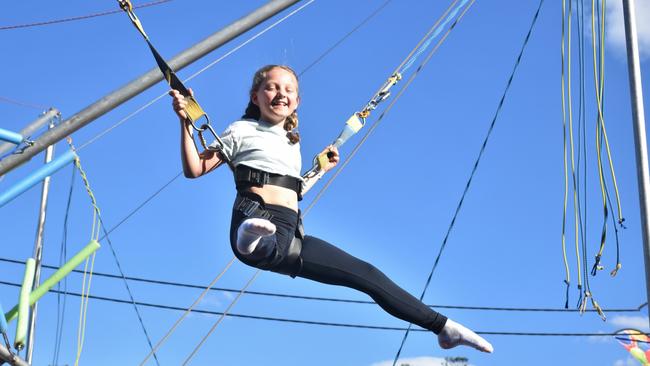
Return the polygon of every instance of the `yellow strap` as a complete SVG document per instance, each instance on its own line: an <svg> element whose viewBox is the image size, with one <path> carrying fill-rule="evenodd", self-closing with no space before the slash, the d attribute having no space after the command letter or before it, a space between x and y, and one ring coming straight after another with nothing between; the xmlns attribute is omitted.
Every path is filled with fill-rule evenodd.
<svg viewBox="0 0 650 366"><path fill-rule="evenodd" d="M154 57L165 79L172 89L178 90L185 98L187 100L188 104L184 110L192 124L204 116L208 116L202 108L176 75L172 69L154 47L150 41L139 19L133 11L133 7L130 0L117 0L120 6L128 15L131 21L147 42Z"/></svg>
<svg viewBox="0 0 650 366"><path fill-rule="evenodd" d="M189 119L194 122L200 119L207 114L205 112L193 96L185 96L185 98L188 103L184 110Z"/></svg>
<svg viewBox="0 0 650 366"><path fill-rule="evenodd" d="M346 125L350 127L355 133L359 131L363 126L363 124L361 120L357 114L355 113L354 115L349 118L346 122Z"/></svg>

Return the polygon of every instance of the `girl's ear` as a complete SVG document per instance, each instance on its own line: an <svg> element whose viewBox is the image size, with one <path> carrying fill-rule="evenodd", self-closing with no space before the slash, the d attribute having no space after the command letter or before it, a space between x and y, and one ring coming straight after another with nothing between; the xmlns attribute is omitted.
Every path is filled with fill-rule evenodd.
<svg viewBox="0 0 650 366"><path fill-rule="evenodd" d="M251 95L250 99L252 103L259 107L257 93L251 93Z"/></svg>
<svg viewBox="0 0 650 366"><path fill-rule="evenodd" d="M297 95L296 100L296 109L295 109L296 111L299 105L301 100L299 95L298 97Z"/></svg>

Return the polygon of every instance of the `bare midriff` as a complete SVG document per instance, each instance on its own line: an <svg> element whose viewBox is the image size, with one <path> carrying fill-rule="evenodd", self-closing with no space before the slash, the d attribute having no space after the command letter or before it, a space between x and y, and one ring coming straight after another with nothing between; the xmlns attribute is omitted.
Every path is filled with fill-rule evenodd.
<svg viewBox="0 0 650 366"><path fill-rule="evenodd" d="M250 187L248 190L253 193L257 194L262 197L265 203L268 204L283 206L291 209L296 212L298 212L298 201L296 192L287 188L268 184L261 187Z"/></svg>

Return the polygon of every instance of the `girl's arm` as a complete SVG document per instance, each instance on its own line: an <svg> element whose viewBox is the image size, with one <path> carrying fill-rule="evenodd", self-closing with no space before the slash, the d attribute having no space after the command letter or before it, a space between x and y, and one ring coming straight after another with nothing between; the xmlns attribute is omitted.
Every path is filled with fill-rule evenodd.
<svg viewBox="0 0 650 366"><path fill-rule="evenodd" d="M330 157L327 165L321 168L321 169L316 175L309 177L304 177L304 182L301 194L304 196L323 175L328 171L334 168L338 163L340 159L339 153L337 148L333 146L329 146L320 153L329 153Z"/></svg>
<svg viewBox="0 0 650 366"><path fill-rule="evenodd" d="M176 90L172 90L168 93L173 99L172 105L174 110L179 118L181 126L181 156L184 175L188 178L197 178L213 170L223 163L219 156L216 152L208 150L199 153L193 137L193 129L183 109L187 106L187 102L181 94Z"/></svg>

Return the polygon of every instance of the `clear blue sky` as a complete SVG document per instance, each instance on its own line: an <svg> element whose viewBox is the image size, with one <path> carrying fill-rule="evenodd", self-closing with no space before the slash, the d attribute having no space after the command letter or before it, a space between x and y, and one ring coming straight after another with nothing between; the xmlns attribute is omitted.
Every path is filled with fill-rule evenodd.
<svg viewBox="0 0 650 366"><path fill-rule="evenodd" d="M306 219L307 230L372 263L417 297L421 292L539 1L478 1ZM564 269L560 245L563 191L562 134L560 75L561 3L546 1L480 166L424 301L444 305L562 308L564 302ZM0 97L59 109L67 118L155 66L147 47L123 13L74 22L1 31L3 82ZM233 255L227 242L234 188L229 171L222 169L198 180L178 179L110 235L126 275L204 285L220 272ZM395 1L301 77L300 127L305 170L312 156L335 138L347 117L363 106L447 6L449 2ZM347 1L317 1L189 82L219 131L242 114L252 73L266 63L287 63L300 72L384 2L379 0ZM403 332L341 328L229 318L219 325L192 363L196 365L377 365L394 357ZM178 126L167 97L79 151L107 227L111 228L180 171ZM615 279L607 274L616 261L612 226L603 261L607 269L591 280L592 292L604 308L634 308L646 301L626 61L613 23L607 37L605 115L628 230L621 231L622 268ZM625 352L612 338L488 336L497 351L489 356L468 349L440 350L432 334L412 332L402 354L414 366L439 365L438 357L466 356L472 365L634 365ZM219 2L200 0L178 0L137 11L156 47L169 58L261 5L265 1ZM478 331L610 333L628 324L647 325L647 308L637 313L609 313L605 323L594 314L441 310L444 314ZM132 306L91 299L81 365L139 364L149 350ZM405 323L386 315L378 306L287 299L247 295L236 304L232 313L327 322L403 327ZM32 189L0 210L1 258L25 260L32 252L40 189ZM37 22L116 9L115 1L72 1L64 2L10 2L0 16L0 26ZM590 267L599 244L601 210L594 151L595 111L591 61L588 56L586 89L588 110L588 256ZM71 171L69 167L53 176L43 263L57 264ZM363 293L263 272L250 289L259 291L365 300ZM162 365L179 365L213 324L213 316L191 315L158 353ZM72 135L80 146L167 90L162 82ZM34 365L49 365L53 357L57 298L52 293L41 300ZM68 254L88 243L92 213L80 180L76 178L71 211ZM129 282L137 301L186 307L200 294L198 290ZM59 365L74 363L79 298L69 297ZM37 117L41 110L0 101L1 127L17 131ZM155 343L182 313L143 307L139 309ZM180 72L181 79L190 76L271 23L267 22ZM92 295L129 299L121 280L93 277ZM220 288L241 288L255 271L237 262L217 284ZM200 305L201 310L224 311L233 295L216 291ZM94 266L98 272L118 273L107 243L103 243ZM0 181L2 191L42 163L40 156ZM23 267L0 261L0 280L20 283ZM18 288L0 285L0 299L6 311L16 303ZM650 1L640 1L640 24L650 24ZM570 304L577 302L575 257L570 253L573 284ZM82 276L70 275L67 288L78 293ZM647 103L650 70L646 60L642 64ZM344 159L360 139L358 135L340 150ZM644 55L648 54L647 28L642 35ZM614 4L609 19L617 20Z"/></svg>

